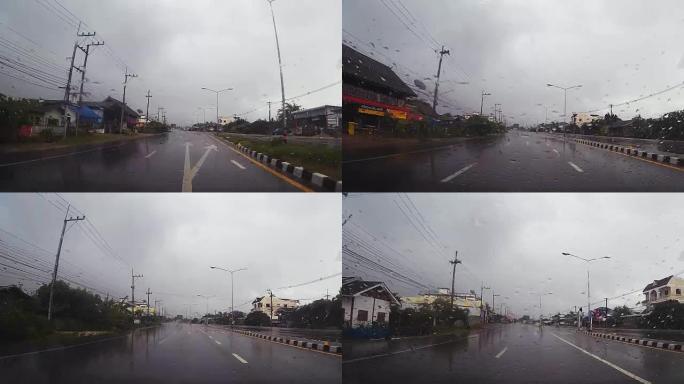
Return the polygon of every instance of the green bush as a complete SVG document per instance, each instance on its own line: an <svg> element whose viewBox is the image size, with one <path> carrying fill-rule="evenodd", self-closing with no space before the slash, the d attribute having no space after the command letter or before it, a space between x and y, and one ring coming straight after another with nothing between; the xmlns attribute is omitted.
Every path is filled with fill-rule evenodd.
<svg viewBox="0 0 684 384"><path fill-rule="evenodd" d="M244 321L245 325L256 326L271 326L271 321L269 316L265 313L257 311L249 313L246 317Z"/></svg>
<svg viewBox="0 0 684 384"><path fill-rule="evenodd" d="M48 129L43 129L39 134L40 138L45 142L49 142L50 143L55 141L56 140L56 136L51 128L46 128Z"/></svg>

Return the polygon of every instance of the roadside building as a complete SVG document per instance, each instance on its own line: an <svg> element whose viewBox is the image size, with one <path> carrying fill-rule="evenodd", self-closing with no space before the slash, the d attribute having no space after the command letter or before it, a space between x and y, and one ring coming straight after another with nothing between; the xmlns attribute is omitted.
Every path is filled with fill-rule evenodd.
<svg viewBox="0 0 684 384"><path fill-rule="evenodd" d="M41 131L49 129L55 134L63 134L64 130L65 122L68 122L72 133L76 120L76 115L80 114L79 122L80 130L95 130L102 124L102 111L98 108L92 108L84 105L80 107L73 105L66 107L66 114L63 100L41 100L40 105L36 112L37 114L31 129L30 135L39 134Z"/></svg>
<svg viewBox="0 0 684 384"><path fill-rule="evenodd" d="M220 125L224 126L229 124L235 121L234 117L230 116L222 116L224 117L219 117Z"/></svg>
<svg viewBox="0 0 684 384"><path fill-rule="evenodd" d="M252 303L252 312L262 312L268 315L271 319L273 321L277 323L278 319L278 311L282 309L287 310L299 307L300 303L299 300L289 299L276 297L276 296L265 295L255 298Z"/></svg>
<svg viewBox="0 0 684 384"><path fill-rule="evenodd" d="M341 292L344 321L345 328L357 328L361 326L370 327L376 325L383 325L389 322L389 317L391 305L400 305L399 301L389 289L384 282L378 281L365 281L359 278L351 277L345 277L343 281Z"/></svg>
<svg viewBox="0 0 684 384"><path fill-rule="evenodd" d="M584 112L580 112L582 113L573 114L574 123L579 127L581 127L584 125L589 124L598 119L600 119L600 116L595 114L591 114Z"/></svg>
<svg viewBox="0 0 684 384"><path fill-rule="evenodd" d="M82 104L92 109L98 109L102 111L102 122L101 131L108 133L118 133L121 126L121 114L123 106L122 102L111 97L107 97L105 100L98 102L85 102ZM136 127L139 121L140 116L141 115L127 105L125 106L124 122L129 129Z"/></svg>
<svg viewBox="0 0 684 384"><path fill-rule="evenodd" d="M343 43L342 49L343 53L343 124L345 131L350 135L365 133L370 134L395 130L399 121L421 120L422 116L413 112L407 104L407 99L416 95L399 77L390 67L361 53Z"/></svg>
<svg viewBox="0 0 684 384"><path fill-rule="evenodd" d="M293 133L296 135L309 136L321 134L325 134L337 136L340 128L340 122L342 118L342 108L338 106L325 105L318 107L292 112L292 117L294 126Z"/></svg>
<svg viewBox="0 0 684 384"><path fill-rule="evenodd" d="M483 304L482 300L472 293L454 293L454 306L461 309L468 311L468 320L471 325L476 324L480 322L481 311L480 309ZM451 303L451 298L450 289L446 288L441 288L436 292L426 293L421 295L402 297L401 299L403 308L412 308L417 309L425 305L432 306L436 300L441 299Z"/></svg>
<svg viewBox="0 0 684 384"><path fill-rule="evenodd" d="M671 275L648 284L643 290L644 298L643 304L650 305L672 300L676 301L680 303L684 303L684 279Z"/></svg>

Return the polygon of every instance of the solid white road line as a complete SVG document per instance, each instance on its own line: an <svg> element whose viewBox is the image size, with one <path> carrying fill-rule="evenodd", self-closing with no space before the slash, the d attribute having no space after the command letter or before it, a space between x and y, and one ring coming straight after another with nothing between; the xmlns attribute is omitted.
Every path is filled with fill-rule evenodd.
<svg viewBox="0 0 684 384"><path fill-rule="evenodd" d="M446 183L457 177L462 174L466 172L471 168L477 164L476 162L465 167L451 175L441 180L442 183Z"/></svg>
<svg viewBox="0 0 684 384"><path fill-rule="evenodd" d="M151 158L154 154L156 154L157 151L156 150L150 153L146 156L144 157L147 159Z"/></svg>
<svg viewBox="0 0 684 384"><path fill-rule="evenodd" d="M507 345L503 350L498 353L498 354L494 357L498 359L499 358L507 351Z"/></svg>
<svg viewBox="0 0 684 384"><path fill-rule="evenodd" d="M246 168L238 162L234 160L231 160L231 164L232 163L239 168L243 170L247 169Z"/></svg>
<svg viewBox="0 0 684 384"><path fill-rule="evenodd" d="M569 165L574 168L577 172L582 173L584 172L581 168L572 162L568 162Z"/></svg>
<svg viewBox="0 0 684 384"><path fill-rule="evenodd" d="M232 353L233 356L242 363L245 364L249 363L237 354L236 353Z"/></svg>
<svg viewBox="0 0 684 384"><path fill-rule="evenodd" d="M68 153L64 154L45 157L34 159L14 162L10 163L0 164L0 168L2 167L6 167L19 165L42 161L71 156L98 151L107 150L120 147L124 144L115 145L110 147L104 147Z"/></svg>
<svg viewBox="0 0 684 384"><path fill-rule="evenodd" d="M414 352L417 350L429 348L446 344L453 343L456 341L447 341L442 343L431 344L413 348L387 353L356 358L354 359L343 360L343 364L353 363L355 362L373 359L382 357L391 356L398 354L409 352ZM468 338L475 338L480 336L476 334L468 336Z"/></svg>
<svg viewBox="0 0 684 384"><path fill-rule="evenodd" d="M648 381L614 364L599 357L576 345L571 342L566 340L559 336L554 333L552 333L555 337L567 344L594 358L613 368L631 378L643 384L652 384Z"/></svg>

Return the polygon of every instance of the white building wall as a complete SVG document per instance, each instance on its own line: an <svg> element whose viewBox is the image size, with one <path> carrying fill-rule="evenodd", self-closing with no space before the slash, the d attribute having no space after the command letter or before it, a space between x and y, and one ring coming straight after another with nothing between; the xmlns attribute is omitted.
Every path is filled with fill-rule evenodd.
<svg viewBox="0 0 684 384"><path fill-rule="evenodd" d="M388 301L365 296L354 296L351 326L354 328L362 325L369 326L373 324L377 319L379 313L384 313L384 321L389 322L390 306L390 302ZM342 305L344 312L344 321L347 322L350 320L350 312L352 309L352 301L351 297L345 296L342 300ZM367 311L367 321L362 321L358 320L359 311Z"/></svg>

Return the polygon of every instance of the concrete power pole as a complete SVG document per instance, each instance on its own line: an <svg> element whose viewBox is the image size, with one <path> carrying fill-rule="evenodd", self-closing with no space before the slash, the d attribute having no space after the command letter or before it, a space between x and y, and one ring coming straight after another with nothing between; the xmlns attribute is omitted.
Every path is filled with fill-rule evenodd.
<svg viewBox="0 0 684 384"><path fill-rule="evenodd" d="M85 56L83 65L80 71L81 73L81 80L79 94L78 105L79 109L76 114L75 136L77 136L79 127L80 119L80 109L82 105L83 91L84 86L87 63L89 55L89 48L92 46L99 46L104 45L104 42L98 42L94 43L87 44L85 50L80 46L77 47L84 52ZM93 32L93 37L95 34Z"/></svg>
<svg viewBox="0 0 684 384"><path fill-rule="evenodd" d="M132 306L132 312L134 319L135 317L135 298L134 294L135 286L135 279L138 278L142 278L143 276L142 274L138 275L135 275L132 268L131 272L132 282L131 288L132 290L131 298Z"/></svg>
<svg viewBox="0 0 684 384"><path fill-rule="evenodd" d="M148 92L146 96L145 96L147 99L147 103L145 123L145 128L147 128L149 121L149 107L150 99L152 96L150 92L150 90L148 90Z"/></svg>
<svg viewBox="0 0 684 384"><path fill-rule="evenodd" d="M271 106L272 102L270 101L268 101L267 104L268 104L269 112L269 120L268 118L269 123L270 123L272 119L271 118Z"/></svg>
<svg viewBox="0 0 684 384"><path fill-rule="evenodd" d="M444 49L443 45L442 48L440 52L439 51L440 56L437 74L436 79L434 95L433 104L433 110L437 113L436 109L438 101L438 92L441 69L443 57L446 53L446 55L450 55L450 51Z"/></svg>
<svg viewBox="0 0 684 384"><path fill-rule="evenodd" d="M270 297L270 321L272 327L273 313L273 294L271 289L268 289L267 291Z"/></svg>
<svg viewBox="0 0 684 384"><path fill-rule="evenodd" d="M457 259L457 257L458 251L455 251L455 257L453 261L448 261L453 265L452 276L451 299L451 309L453 309L454 296L455 278L455 271L456 265L462 263L462 261Z"/></svg>
<svg viewBox="0 0 684 384"><path fill-rule="evenodd" d="M281 55L277 30L272 4L274 0L267 0L269 3L272 16L276 42L280 73L281 89L282 106L283 120L283 135L287 130L287 121L286 108L284 88L284 83L282 65Z"/></svg>
<svg viewBox="0 0 684 384"><path fill-rule="evenodd" d="M75 41L68 73L67 83L65 87L64 102L64 139L67 135L68 125L67 117L68 111L68 107L70 104L71 88L71 84L73 72L73 69L82 70L74 65L75 58L78 45L78 39ZM79 22L77 37L86 37L95 36L95 33L80 33L81 23Z"/></svg>
<svg viewBox="0 0 684 384"><path fill-rule="evenodd" d="M56 282L58 272L59 260L60 256L67 223L70 222L75 222L85 220L85 216L79 217L68 217L70 206L69 205L66 212L65 217L63 221L63 227L61 233L57 254L50 287L49 299L48 308L48 313L47 318L51 321L52 315L53 300L54 290L54 286Z"/></svg>
<svg viewBox="0 0 684 384"><path fill-rule="evenodd" d="M122 109L121 114L120 131L120 135L123 131L124 125L124 118L126 106L126 94L127 82L129 78L135 78L139 76L135 74L129 74L126 67L125 74L125 78L123 92Z"/></svg>
<svg viewBox="0 0 684 384"><path fill-rule="evenodd" d="M146 293L147 295L147 316L149 317L150 302L149 297L152 292L151 293L150 289L149 287Z"/></svg>

